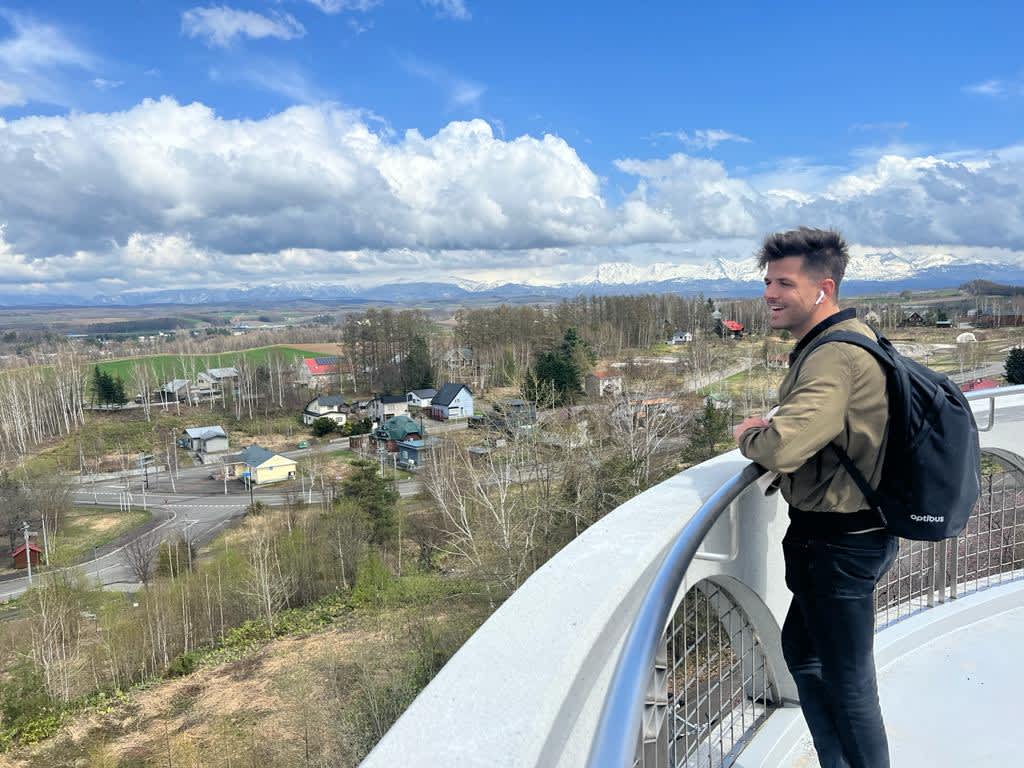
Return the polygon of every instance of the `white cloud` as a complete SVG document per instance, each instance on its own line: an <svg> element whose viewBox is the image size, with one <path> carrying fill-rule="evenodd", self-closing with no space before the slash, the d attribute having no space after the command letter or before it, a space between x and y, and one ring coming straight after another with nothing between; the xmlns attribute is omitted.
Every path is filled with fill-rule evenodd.
<svg viewBox="0 0 1024 768"><path fill-rule="evenodd" d="M966 92L986 96L1002 96L1006 94L1009 87L1008 82L1001 80L993 79L963 87Z"/></svg>
<svg viewBox="0 0 1024 768"><path fill-rule="evenodd" d="M669 131L656 133L655 137L663 137L674 138L690 149L712 149L721 143L728 141L742 143L752 143L749 138L721 129L699 129L689 133L682 131Z"/></svg>
<svg viewBox="0 0 1024 768"><path fill-rule="evenodd" d="M99 90L110 90L118 88L124 84L124 81L118 81L101 78L95 78L91 81L93 86Z"/></svg>
<svg viewBox="0 0 1024 768"><path fill-rule="evenodd" d="M282 96L291 102L301 104L311 104L329 100L328 94L309 80L305 73L294 64L267 59L250 58L245 66L224 68L214 67L209 70L209 76L213 81L241 83Z"/></svg>
<svg viewBox="0 0 1024 768"><path fill-rule="evenodd" d="M0 108L11 106L20 106L26 104L26 99L20 88L16 85L2 81L0 81Z"/></svg>
<svg viewBox="0 0 1024 768"><path fill-rule="evenodd" d="M370 114L328 105L294 107L260 119L228 120L201 104L182 105L166 97L111 114L83 113L0 121L0 225L0 284L7 286L68 285L86 293L117 289L110 280L147 288L305 280L377 282L457 273L486 279L553 280L585 277L606 262L627 262L665 274L664 263L741 262L765 232L800 224L838 226L854 244L959 258L972 251L1019 256L1024 249L1024 145L940 156L888 154L849 170L797 158L754 175L737 175L720 161L683 154L618 160L617 169L636 180L621 203L610 203L599 177L564 139L549 135L502 138L483 120L453 121L431 136L413 130L397 135Z"/></svg>
<svg viewBox="0 0 1024 768"><path fill-rule="evenodd" d="M307 0L305 1L327 14L336 14L344 11L365 12L370 10L378 5L381 0Z"/></svg>
<svg viewBox="0 0 1024 768"><path fill-rule="evenodd" d="M95 70L97 58L73 42L57 27L20 14L0 10L0 16L11 28L11 35L0 40L0 107L21 105L34 102L71 106L75 89L67 85L64 80L69 72Z"/></svg>
<svg viewBox="0 0 1024 768"><path fill-rule="evenodd" d="M222 5L220 6L198 7L187 10L182 15L182 30L187 36L204 40L209 46L226 47L232 44L236 38L245 37L254 39L273 38L288 40L299 38L305 34L305 29L301 23L288 13L275 13L272 18L255 12L239 10Z"/></svg>
<svg viewBox="0 0 1024 768"><path fill-rule="evenodd" d="M448 110L470 108L478 112L481 98L486 91L486 86L474 81L451 73L443 68L418 59L409 55L401 60L402 66L411 74L431 83L443 91L446 97Z"/></svg>
<svg viewBox="0 0 1024 768"><path fill-rule="evenodd" d="M464 0L421 0L424 6L433 8L438 16L443 17L466 21L471 20L471 14L465 4Z"/></svg>

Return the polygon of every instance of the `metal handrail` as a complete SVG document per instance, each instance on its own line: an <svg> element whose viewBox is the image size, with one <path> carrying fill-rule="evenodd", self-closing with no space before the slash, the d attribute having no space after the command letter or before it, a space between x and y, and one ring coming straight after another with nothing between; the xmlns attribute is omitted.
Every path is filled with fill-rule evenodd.
<svg viewBox="0 0 1024 768"><path fill-rule="evenodd" d="M714 525L737 497L767 471L761 466L751 463L725 483L705 501L685 526L665 557L645 596L620 654L598 726L597 734L588 759L589 768L621 768L632 763L636 745L636 735L641 725L647 680L654 665L659 643L681 583L702 542Z"/></svg>
<svg viewBox="0 0 1024 768"><path fill-rule="evenodd" d="M991 430L995 422L995 401L998 397L1017 395L1024 395L1024 385L1015 385L1013 386L1003 387L992 390L980 390L964 394L967 401L977 401L986 400L989 404L987 424L983 427L979 425L978 429L982 432Z"/></svg>
<svg viewBox="0 0 1024 768"><path fill-rule="evenodd" d="M735 559L738 554L737 521L733 515L729 555L699 552L700 546L711 529L738 496L768 470L751 463L725 483L705 501L685 526L665 557L646 594L620 654L598 725L597 733L588 758L588 768L621 768L632 763L636 747L636 734L641 727L647 682L654 665L661 636L686 572L695 558L724 561ZM995 423L995 400L1002 396L1024 395L1024 384L963 394L968 401L988 400L989 406L987 424L978 431L990 431Z"/></svg>

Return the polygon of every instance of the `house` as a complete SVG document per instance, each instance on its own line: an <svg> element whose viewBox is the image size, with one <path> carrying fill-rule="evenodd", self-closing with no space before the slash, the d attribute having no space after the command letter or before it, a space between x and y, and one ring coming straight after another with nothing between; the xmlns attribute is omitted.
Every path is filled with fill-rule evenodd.
<svg viewBox="0 0 1024 768"><path fill-rule="evenodd" d="M27 569L30 558L32 566L39 566L42 549L33 542L29 542L27 545L23 543L12 551L10 554L16 569Z"/></svg>
<svg viewBox="0 0 1024 768"><path fill-rule="evenodd" d="M948 319L942 320L936 320L935 327L940 328L953 328L953 321Z"/></svg>
<svg viewBox="0 0 1024 768"><path fill-rule="evenodd" d="M968 392L995 388L999 386L998 382L992 379L986 378L982 378L966 382L961 385L961 391Z"/></svg>
<svg viewBox="0 0 1024 768"><path fill-rule="evenodd" d="M468 348L456 348L446 352L443 358L443 365L446 371L450 374L459 374L472 371L475 361L475 356L472 349Z"/></svg>
<svg viewBox="0 0 1024 768"><path fill-rule="evenodd" d="M229 439L224 429L219 426L200 427L186 428L178 441L179 446L187 450L193 451L199 454L210 454L229 450Z"/></svg>
<svg viewBox="0 0 1024 768"><path fill-rule="evenodd" d="M424 389L414 390L407 393L406 398L408 407L426 408L430 406L432 398L437 394L437 390L430 388Z"/></svg>
<svg viewBox="0 0 1024 768"><path fill-rule="evenodd" d="M605 371L596 371L586 376L584 383L584 388L587 395L591 397L602 397L606 395L617 395L622 393L623 389L623 380L621 375L612 373Z"/></svg>
<svg viewBox="0 0 1024 768"><path fill-rule="evenodd" d="M727 410L733 408L733 403L730 395L726 393L720 393L712 392L706 396L705 403L709 404L717 410Z"/></svg>
<svg viewBox="0 0 1024 768"><path fill-rule="evenodd" d="M373 438L378 444L385 443L389 452L395 452L399 443L411 440L422 440L424 431L420 424L405 414L400 414L387 419L373 434Z"/></svg>
<svg viewBox="0 0 1024 768"><path fill-rule="evenodd" d="M155 393L156 398L165 402L187 400L189 396L191 385L188 379L173 379L162 385Z"/></svg>
<svg viewBox="0 0 1024 768"><path fill-rule="evenodd" d="M408 404L405 396L399 395L384 394L376 397L368 403L367 414L371 419L381 422L393 416L408 413Z"/></svg>
<svg viewBox="0 0 1024 768"><path fill-rule="evenodd" d="M446 383L432 399L430 410L431 418L438 420L446 420L460 418L466 418L474 413L473 394L466 385L458 383Z"/></svg>
<svg viewBox="0 0 1024 768"><path fill-rule="evenodd" d="M237 454L225 456L224 461L228 478L236 478L247 483L253 483L258 486L295 478L298 464L292 459L272 452L254 443Z"/></svg>
<svg viewBox="0 0 1024 768"><path fill-rule="evenodd" d="M669 343L673 345L677 345L687 343L691 343L693 340L693 336L692 332L685 332L677 331L670 340Z"/></svg>
<svg viewBox="0 0 1024 768"><path fill-rule="evenodd" d="M299 380L306 385L314 388L339 380L339 359L335 355L327 357L307 358L303 360L299 370Z"/></svg>
<svg viewBox="0 0 1024 768"><path fill-rule="evenodd" d="M923 316L918 311L911 311L909 312L904 312L900 325L904 327L917 327L924 326L926 322Z"/></svg>
<svg viewBox="0 0 1024 768"><path fill-rule="evenodd" d="M722 338L741 339L744 329L743 324L732 320L724 320L718 319L716 327L717 333Z"/></svg>
<svg viewBox="0 0 1024 768"><path fill-rule="evenodd" d="M434 451L441 441L435 437L428 437L423 439L411 439L397 443L397 465L403 468L412 470L420 468L430 461Z"/></svg>
<svg viewBox="0 0 1024 768"><path fill-rule="evenodd" d="M347 417L343 410L345 404L342 395L321 395L308 402L303 411L302 418L304 424L311 425L317 418L329 418L337 424L342 425L346 424Z"/></svg>
<svg viewBox="0 0 1024 768"><path fill-rule="evenodd" d="M235 383L240 375L235 367L209 368L198 374L197 381L200 386L205 389L215 389L223 392L226 389L233 389Z"/></svg>

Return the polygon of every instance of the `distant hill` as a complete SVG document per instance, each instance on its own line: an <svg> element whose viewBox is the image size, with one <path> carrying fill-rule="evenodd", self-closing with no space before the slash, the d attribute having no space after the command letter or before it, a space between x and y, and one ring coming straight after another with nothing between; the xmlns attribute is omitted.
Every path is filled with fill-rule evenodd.
<svg viewBox="0 0 1024 768"><path fill-rule="evenodd" d="M649 293L673 293L722 297L758 296L762 290L761 275L752 259L732 261L717 259L701 264L678 264L660 263L642 266L619 262L601 264L587 277L559 284L481 283L462 279L397 282L373 286L357 286L350 282L291 281L282 283L124 291L120 293L89 296L51 293L44 295L0 294L0 307L74 307L248 305L267 305L301 301L342 302L357 305L396 305L482 301L524 303L588 295L615 295ZM916 259L890 252L861 255L851 260L843 286L845 296L898 292L904 290L920 291L966 287L1000 295L1015 295L1024 291L1006 282L1024 284L1024 265L1009 263L954 263L951 257L930 255Z"/></svg>
<svg viewBox="0 0 1024 768"><path fill-rule="evenodd" d="M979 279L963 284L960 288L972 295L1007 296L1013 296L1024 295L1024 286L1008 285Z"/></svg>

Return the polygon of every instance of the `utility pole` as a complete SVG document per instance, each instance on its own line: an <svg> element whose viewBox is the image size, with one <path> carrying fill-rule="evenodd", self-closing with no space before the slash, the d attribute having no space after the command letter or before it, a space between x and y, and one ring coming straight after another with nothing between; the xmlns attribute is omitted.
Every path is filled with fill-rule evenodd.
<svg viewBox="0 0 1024 768"><path fill-rule="evenodd" d="M24 538L26 559L28 571L27 570L28 584L32 584L32 561L29 536L30 534L28 523L27 521L23 521L23 534Z"/></svg>

